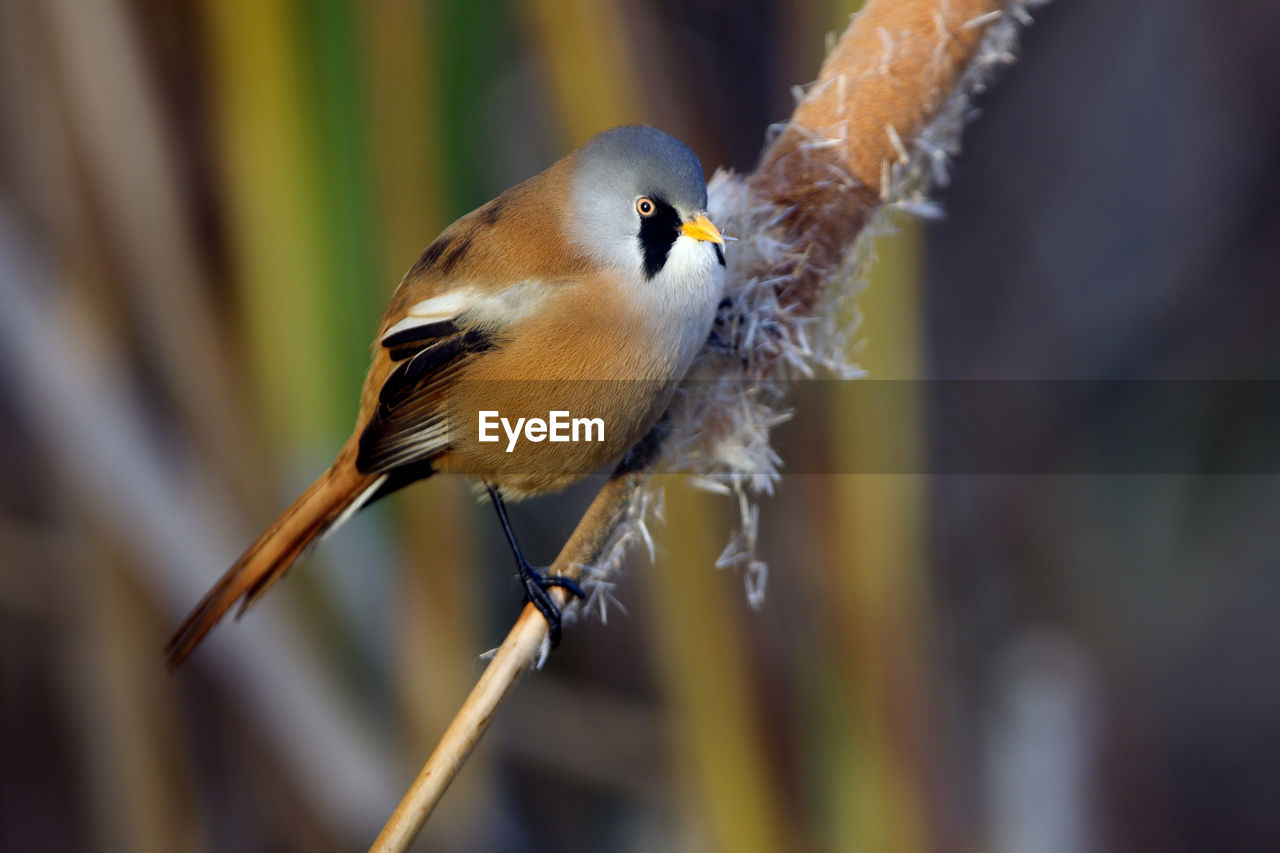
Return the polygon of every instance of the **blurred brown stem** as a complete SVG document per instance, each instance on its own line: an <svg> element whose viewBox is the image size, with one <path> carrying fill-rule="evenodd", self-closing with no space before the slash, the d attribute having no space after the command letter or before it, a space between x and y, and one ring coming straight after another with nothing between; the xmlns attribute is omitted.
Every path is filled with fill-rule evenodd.
<svg viewBox="0 0 1280 853"><path fill-rule="evenodd" d="M784 212L768 226L793 249L778 270L732 270L731 274L769 275L776 281L782 306L810 313L825 283L884 200L892 163L905 161L910 147L954 90L989 28L1008 4L990 0L869 0L841 37L785 130L765 153L760 168L746 180L754 200ZM377 851L406 850L521 675L540 659L547 632L546 622L531 605L526 607L371 849ZM615 474L598 495L549 571L575 578L600 554L648 474L645 470ZM557 603L563 604L563 591L554 589Z"/></svg>

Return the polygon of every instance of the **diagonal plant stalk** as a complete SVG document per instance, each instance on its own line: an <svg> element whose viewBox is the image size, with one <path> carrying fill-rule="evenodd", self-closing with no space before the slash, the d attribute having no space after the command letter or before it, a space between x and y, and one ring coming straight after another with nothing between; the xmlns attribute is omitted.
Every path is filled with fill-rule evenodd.
<svg viewBox="0 0 1280 853"><path fill-rule="evenodd" d="M955 151L972 95L984 87L993 69L1011 61L1018 25L1030 22L1025 0L870 0L842 34L787 125L767 149L757 170L746 177L718 176L711 186L712 212L720 226L743 242L731 256L725 292L731 311L738 311L734 345L711 344L694 372L702 379L725 376L759 383L805 371L825 361L811 350L805 336L817 328L838 336L839 330L811 325L819 313L828 313L831 291L850 283L852 264L866 264L866 235L882 210L919 204L929 186L945 180L945 164ZM768 488L771 473L761 478L749 463L724 464L716 443L743 439L744 429L767 430L769 419L745 425L719 410L737 390L705 390L706 382L686 389L673 411L663 450L623 464L605 484L549 570L575 579L602 562L614 563L632 540L643 537L647 477L658 469L691 469L711 477L745 498L745 488ZM532 606L526 607L370 850L400 851L408 848L519 677L539 663L547 648L546 623ZM764 313L771 335L745 335L757 343L742 343L742 313ZM565 605L562 589L551 590L559 605Z"/></svg>
<svg viewBox="0 0 1280 853"><path fill-rule="evenodd" d="M528 605L523 611L440 740L437 746L371 848L377 851L407 850L447 787L490 723L497 709L522 675L540 660L547 645L547 623L533 605ZM631 471L610 478L592 503L548 572L576 577L580 574L579 566L597 557L616 528L645 477L643 471ZM554 586L549 592L560 608L566 605L564 590Z"/></svg>

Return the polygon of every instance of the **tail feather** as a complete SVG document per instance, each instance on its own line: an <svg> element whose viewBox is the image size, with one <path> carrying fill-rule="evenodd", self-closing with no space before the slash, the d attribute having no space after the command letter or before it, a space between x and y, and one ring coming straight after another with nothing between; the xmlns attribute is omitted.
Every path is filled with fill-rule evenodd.
<svg viewBox="0 0 1280 853"><path fill-rule="evenodd" d="M171 671L181 664L215 625L240 601L238 616L278 581L301 554L327 532L339 526L377 490L386 476L359 474L347 453L343 453L329 470L314 482L243 554L194 608L166 646L166 666Z"/></svg>

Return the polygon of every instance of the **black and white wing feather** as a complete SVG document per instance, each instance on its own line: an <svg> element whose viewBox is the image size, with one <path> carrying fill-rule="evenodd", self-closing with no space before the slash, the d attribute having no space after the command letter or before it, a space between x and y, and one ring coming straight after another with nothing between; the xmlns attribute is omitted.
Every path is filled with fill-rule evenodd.
<svg viewBox="0 0 1280 853"><path fill-rule="evenodd" d="M363 473L386 472L427 461L449 448L447 397L449 388L469 359L492 348L495 343L491 334L460 325L451 318L391 331L380 340L395 366L381 387L376 408L360 436L357 469Z"/></svg>

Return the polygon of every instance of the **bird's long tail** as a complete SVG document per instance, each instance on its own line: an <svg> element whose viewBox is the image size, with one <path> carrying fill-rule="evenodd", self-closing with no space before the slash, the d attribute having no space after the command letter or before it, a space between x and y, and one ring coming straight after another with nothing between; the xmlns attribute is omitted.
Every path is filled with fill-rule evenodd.
<svg viewBox="0 0 1280 853"><path fill-rule="evenodd" d="M166 646L167 668L172 671L186 659L206 635L238 601L242 601L239 613L243 612L283 576L298 557L324 534L334 529L370 498L382 483L384 476L358 473L354 464L354 453L344 449L332 466L311 485L243 554L194 608Z"/></svg>

